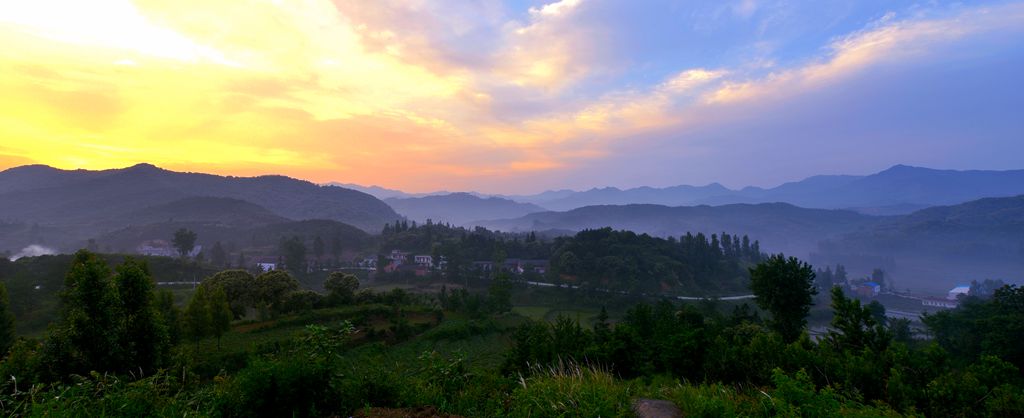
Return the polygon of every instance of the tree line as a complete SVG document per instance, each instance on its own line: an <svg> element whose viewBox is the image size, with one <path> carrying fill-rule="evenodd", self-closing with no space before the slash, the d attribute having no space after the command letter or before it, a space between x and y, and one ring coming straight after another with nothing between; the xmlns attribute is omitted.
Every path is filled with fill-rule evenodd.
<svg viewBox="0 0 1024 418"><path fill-rule="evenodd" d="M561 237L554 240L554 250L551 256L550 277L560 280L570 280L583 287L635 293L689 292L706 294L712 292L741 291L746 288L748 277L746 267L762 260L759 242L725 233L708 237L701 233L695 235L689 233L679 238L671 237L665 239L628 231L617 231L609 228L582 231L571 237Z"/></svg>
<svg viewBox="0 0 1024 418"><path fill-rule="evenodd" d="M971 298L960 308L924 317L934 341L912 339L904 321L889 321L858 300L846 296L840 286L829 289L834 317L826 334L815 342L806 331L806 317L816 291L814 269L797 259L775 255L749 270L757 305L769 315L764 319L746 304L736 307L730 315L664 300L653 305L639 304L630 309L619 323L611 324L603 308L592 327L582 327L578 320L562 317L554 322L530 321L515 330L512 349L503 367L506 373L529 375L538 369L566 362L588 364L626 378L672 375L689 382L721 383L756 386L791 384L811 389L798 406L801 414L815 416L814 410L837 411L842 403L871 404L896 412L932 416L1018 416L1024 412L1024 347L1018 343L1024 335L1024 287L1004 286L990 299Z"/></svg>

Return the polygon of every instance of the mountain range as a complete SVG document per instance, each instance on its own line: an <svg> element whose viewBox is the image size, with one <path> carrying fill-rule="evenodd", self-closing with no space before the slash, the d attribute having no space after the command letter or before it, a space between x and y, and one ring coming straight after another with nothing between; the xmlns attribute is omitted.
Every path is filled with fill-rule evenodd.
<svg viewBox="0 0 1024 418"><path fill-rule="evenodd" d="M594 205L656 204L667 206L722 205L738 203L766 203L783 202L806 208L833 209L848 209L870 215L898 215L937 205L950 205L987 197L1004 197L1024 194L1024 170L994 171L974 170L964 171L935 169L897 165L886 170L868 175L819 175L769 188L747 187L740 189L730 189L717 183L702 186L682 185L661 188L645 187L622 189L611 187L595 188L583 191L556 190L530 195L491 195L517 202L533 204L548 210L563 211ZM381 199L449 195L448 192L413 194L373 186L360 189ZM466 203L465 199L452 199L452 211ZM444 199L429 202L436 211ZM415 212L414 202L409 202L403 209ZM487 197L484 193L468 192L474 196Z"/></svg>
<svg viewBox="0 0 1024 418"><path fill-rule="evenodd" d="M882 268L900 279L897 285L939 292L958 282L996 278L1012 282L1024 282L1024 195L1019 196L979 199L955 205L926 208L906 215L872 216L848 210L803 208L784 203L741 204L677 207L650 204L589 206L568 211L535 213L518 218L479 222L483 227L508 231L559 231L564 234L607 226L660 236L679 236L690 232L744 234L761 241L761 248L773 253L779 252L805 259L818 266L842 264L855 274L866 274L875 268Z"/></svg>
<svg viewBox="0 0 1024 418"><path fill-rule="evenodd" d="M429 219L435 222L442 222L460 225L483 219L506 218L514 218L537 212L545 212L545 208L529 203L522 203L499 197L480 197L467 193L454 193L450 194L400 198L394 197L383 200L399 213L413 220L423 222Z"/></svg>
<svg viewBox="0 0 1024 418"><path fill-rule="evenodd" d="M379 232L382 225L401 218L388 205L368 194L340 187L316 185L310 182L282 176L239 177L169 171L148 164L139 164L128 168L96 171L82 170L62 170L38 165L17 167L0 172L0 242L0 248L16 249L29 244L44 243L59 247L74 247L86 240L126 227L168 221L251 226L278 222L320 219L342 222L372 233Z"/></svg>
<svg viewBox="0 0 1024 418"><path fill-rule="evenodd" d="M273 255L281 238L299 235L311 242L315 236L336 241L349 251L369 249L382 224L401 219L442 222L507 231L539 231L543 237L608 226L661 236L677 236L690 232L743 234L761 242L763 250L797 256L819 265L842 263L856 275L880 266L906 282L901 285L942 288L952 281L993 278L1024 282L1024 171L957 171L898 166L868 176L817 176L771 188L729 189L721 185L592 189L588 191L555 190L534 195L490 196L473 193L410 194L378 187L362 189L383 196L383 201L367 193L333 185L321 185L282 176L236 177L168 171L145 163L127 168L101 171L61 170L44 166L26 166L0 171L0 249L14 252L35 243L67 252L81 247L89 240L112 251L132 251L142 240L169 239L175 229L185 227L198 231L203 246L220 240L236 249Z"/></svg>

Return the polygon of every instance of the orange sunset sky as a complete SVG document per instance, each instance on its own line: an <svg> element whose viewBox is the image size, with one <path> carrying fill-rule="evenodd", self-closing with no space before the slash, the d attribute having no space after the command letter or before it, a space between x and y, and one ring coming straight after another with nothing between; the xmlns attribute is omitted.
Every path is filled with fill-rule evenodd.
<svg viewBox="0 0 1024 418"><path fill-rule="evenodd" d="M909 2L852 2L843 7L763 1L715 2L488 1L456 2L337 0L256 1L138 0L64 1L7 1L0 8L0 169L37 162L62 168L106 169L147 162L169 169L238 175L283 174L319 182L337 181L421 191L442 189L521 192L563 187L721 182L737 186L778 182L824 172L862 173L897 163L976 169L985 148L992 168L1010 168L1019 162L1006 154L1019 150L1021 122L1002 108L1020 102L1020 45L1024 6L1019 2L982 2L966 5L915 6ZM963 97L965 91L980 95L970 109L973 122L957 123L927 102ZM905 106L923 106L913 119L893 123L886 94L909 98ZM799 148L800 164L772 152ZM884 146L895 149L877 159L862 150ZM745 169L761 158L767 161L761 174ZM829 121L856 119L850 130ZM995 64L991 57L1011 57Z"/></svg>

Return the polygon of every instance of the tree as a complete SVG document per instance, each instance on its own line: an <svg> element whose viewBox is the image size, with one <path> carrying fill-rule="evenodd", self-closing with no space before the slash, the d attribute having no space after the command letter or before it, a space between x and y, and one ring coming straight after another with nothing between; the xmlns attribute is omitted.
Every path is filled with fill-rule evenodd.
<svg viewBox="0 0 1024 418"><path fill-rule="evenodd" d="M886 275L883 269L878 268L874 268L871 274L872 281L878 284L883 288L890 288L886 285L885 280Z"/></svg>
<svg viewBox="0 0 1024 418"><path fill-rule="evenodd" d="M847 274L846 270L844 266L840 264L841 265L837 265L833 277L833 285L841 285L846 284L847 280Z"/></svg>
<svg viewBox="0 0 1024 418"><path fill-rule="evenodd" d="M806 319L815 294L814 281L815 275L812 267L794 257L786 258L782 253L770 257L750 270L751 279L750 284L758 305L772 314L772 319L769 323L770 327L781 335L787 343L796 340L806 324Z"/></svg>
<svg viewBox="0 0 1024 418"><path fill-rule="evenodd" d="M354 300L355 292L359 288L360 284L358 277L352 274L337 272L331 272L324 282L324 287L329 293L330 302L335 304L340 303L350 303Z"/></svg>
<svg viewBox="0 0 1024 418"><path fill-rule="evenodd" d="M217 241L214 245L210 251L210 262L215 266L220 267L224 267L227 263L227 254L223 248L220 241Z"/></svg>
<svg viewBox="0 0 1024 418"><path fill-rule="evenodd" d="M251 274L244 270L225 270L215 274L208 278L203 280L201 287L207 287L207 291L211 293L214 288L221 288L225 293L231 310L235 318L240 318L245 315L248 308L254 307L257 299L256 290L256 279Z"/></svg>
<svg viewBox="0 0 1024 418"><path fill-rule="evenodd" d="M511 279L507 272L500 272L495 276L490 285L488 291L488 304L491 311L497 313L502 313L511 311L512 307L511 296Z"/></svg>
<svg viewBox="0 0 1024 418"><path fill-rule="evenodd" d="M256 277L255 284L256 284L255 291L256 300L272 310L275 313L279 312L285 298L288 293L295 291L299 289L299 285L298 281L285 271L276 270L261 274Z"/></svg>
<svg viewBox="0 0 1024 418"><path fill-rule="evenodd" d="M185 330L187 334L195 343L197 348L200 340L210 333L212 317L210 313L206 286L201 286L196 289L185 310L184 315Z"/></svg>
<svg viewBox="0 0 1024 418"><path fill-rule="evenodd" d="M301 239L295 235L293 237L281 240L281 250L283 254L286 267L294 273L302 273L305 269L306 248Z"/></svg>
<svg viewBox="0 0 1024 418"><path fill-rule="evenodd" d="M224 289L216 286L207 299L210 316L210 323L209 330L211 334L217 338L217 343L218 351L220 348L221 336L230 329L230 323L233 318L233 314L228 302Z"/></svg>
<svg viewBox="0 0 1024 418"><path fill-rule="evenodd" d="M9 302L8 293L5 285L0 281L0 358L4 358L12 346L15 340L14 327L14 319L9 310Z"/></svg>
<svg viewBox="0 0 1024 418"><path fill-rule="evenodd" d="M174 247L178 250L179 254L182 258L186 257L194 248L197 237L196 233L185 228L180 228L174 233L173 242Z"/></svg>
<svg viewBox="0 0 1024 418"><path fill-rule="evenodd" d="M885 348L889 340L889 336L882 324L878 322L869 307L861 305L860 301L854 298L846 298L841 287L832 287L831 293L832 301L831 306L835 315L830 323L834 330L828 332L828 340L837 350L858 350L869 347L878 351Z"/></svg>
<svg viewBox="0 0 1024 418"><path fill-rule="evenodd" d="M601 310L593 327L594 338L597 343L603 343L608 340L611 334L611 327L609 321L609 316L605 307L606 306L602 306Z"/></svg>
<svg viewBox="0 0 1024 418"><path fill-rule="evenodd" d="M156 295L156 308L167 331L169 345L174 346L180 341L182 332L181 317L181 313L178 307L174 303L174 294L169 290L161 290Z"/></svg>
<svg viewBox="0 0 1024 418"><path fill-rule="evenodd" d="M342 253L342 241L341 237L339 233L335 233L331 239L330 252L334 260L337 264Z"/></svg>
<svg viewBox="0 0 1024 418"><path fill-rule="evenodd" d="M325 243L320 236L316 236L313 242L313 254L316 259L317 263L319 263L325 253Z"/></svg>
<svg viewBox="0 0 1024 418"><path fill-rule="evenodd" d="M68 360L72 363L65 366L67 370L78 373L86 373L93 370L103 371L116 370L121 356L119 342L120 330L118 294L112 283L110 270L106 263L96 255L86 250L80 250L74 255L72 264L65 278L64 288L61 294L61 322L51 335L55 343L60 344L67 350Z"/></svg>
<svg viewBox="0 0 1024 418"><path fill-rule="evenodd" d="M121 338L122 358L120 363L130 370L140 369L149 373L160 367L169 347L167 331L157 312L154 302L153 282L147 263L129 257L118 267L115 282L120 303L120 312L123 316L120 328L123 332Z"/></svg>

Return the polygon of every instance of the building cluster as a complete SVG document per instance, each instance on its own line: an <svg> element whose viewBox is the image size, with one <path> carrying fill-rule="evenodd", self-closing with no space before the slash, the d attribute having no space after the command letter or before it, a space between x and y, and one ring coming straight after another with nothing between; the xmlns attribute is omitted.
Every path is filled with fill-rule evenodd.
<svg viewBox="0 0 1024 418"><path fill-rule="evenodd" d="M875 297L879 295L881 291L881 286L877 283L872 281L868 281L855 286L854 291L858 296L867 297Z"/></svg>
<svg viewBox="0 0 1024 418"><path fill-rule="evenodd" d="M447 261L443 256L436 260L432 255L419 255L395 249L383 258L388 262L381 270L385 272L400 272L405 271L413 273L417 277L427 276L434 271L444 271L447 265ZM476 261L472 263L472 268L476 271L483 273L502 271L518 275L529 273L542 275L546 273L548 268L548 260L538 259L507 259L498 266L492 261Z"/></svg>
<svg viewBox="0 0 1024 418"><path fill-rule="evenodd" d="M136 247L136 253L141 255L152 256L175 257L179 256L177 249L169 242L165 240L156 239L154 240L148 240L141 243ZM196 257L202 250L202 245L195 245L193 249L186 255L189 257Z"/></svg>
<svg viewBox="0 0 1024 418"><path fill-rule="evenodd" d="M382 270L389 273L406 271L412 273L418 277L428 276L435 268L440 269L446 264L443 258L435 265L433 256L429 255L417 255L396 249L386 256L387 264Z"/></svg>
<svg viewBox="0 0 1024 418"><path fill-rule="evenodd" d="M526 273L533 273L542 275L547 272L548 264L548 260L538 259L506 259L500 266L501 271L503 271L519 275ZM477 261L473 263L474 269L484 272L490 272L495 270L495 263L491 261Z"/></svg>
<svg viewBox="0 0 1024 418"><path fill-rule="evenodd" d="M923 306L952 309L957 307L961 298L971 294L971 286L966 284L959 284L947 292L946 298L936 297L924 297L920 299ZM850 290L860 297L869 298L878 297L882 290L882 286L879 283L872 281L849 283Z"/></svg>
<svg viewBox="0 0 1024 418"><path fill-rule="evenodd" d="M961 298L969 295L971 291L970 285L960 284L947 292L946 298L923 298L921 303L925 306L944 308L948 308L952 309L957 307Z"/></svg>

